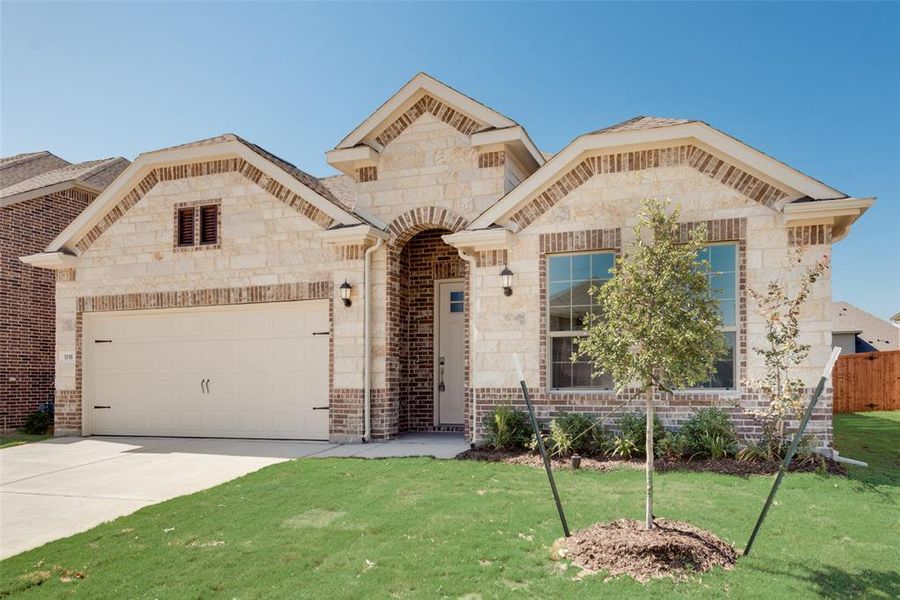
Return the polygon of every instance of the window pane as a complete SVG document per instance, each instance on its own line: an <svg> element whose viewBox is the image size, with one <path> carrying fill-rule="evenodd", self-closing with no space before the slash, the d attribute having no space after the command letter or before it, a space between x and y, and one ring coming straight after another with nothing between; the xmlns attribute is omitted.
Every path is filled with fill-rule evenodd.
<svg viewBox="0 0 900 600"><path fill-rule="evenodd" d="M611 278L610 270L614 264L614 254L611 253L593 254L592 257L591 275L593 279L607 279Z"/></svg>
<svg viewBox="0 0 900 600"><path fill-rule="evenodd" d="M585 280L590 278L591 265L591 255L575 255L571 257L572 261L572 273L571 280Z"/></svg>
<svg viewBox="0 0 900 600"><path fill-rule="evenodd" d="M459 313L464 312L464 302L450 302L450 313Z"/></svg>
<svg viewBox="0 0 900 600"><path fill-rule="evenodd" d="M556 337L552 339L552 362L569 362L573 351L572 337Z"/></svg>
<svg viewBox="0 0 900 600"><path fill-rule="evenodd" d="M722 315L723 326L728 327L734 327L736 324L736 304L734 300L726 300L724 301L720 301L720 311Z"/></svg>
<svg viewBox="0 0 900 600"><path fill-rule="evenodd" d="M548 261L549 281L553 282L564 281L569 281L571 277L571 257L564 255L558 256L551 256Z"/></svg>
<svg viewBox="0 0 900 600"><path fill-rule="evenodd" d="M716 388L735 389L735 355L734 351L736 335L735 332L726 332L724 335L729 350L728 354L716 362L715 367L715 371L709 381L697 386L701 388Z"/></svg>
<svg viewBox="0 0 900 600"><path fill-rule="evenodd" d="M571 293L570 284L567 282L550 283L549 296L549 306L567 306L571 304Z"/></svg>
<svg viewBox="0 0 900 600"><path fill-rule="evenodd" d="M723 245L715 245L709 247L709 258L711 265L711 270L719 272L733 272L735 268L736 245L732 244L725 244Z"/></svg>
<svg viewBox="0 0 900 600"><path fill-rule="evenodd" d="M453 302L459 301L463 301L464 299L464 292L462 291L451 291L450 294L450 300Z"/></svg>
<svg viewBox="0 0 900 600"><path fill-rule="evenodd" d="M552 379L551 383L551 387L556 388L569 388L572 384L572 367L571 363L554 363L552 366L551 375Z"/></svg>
<svg viewBox="0 0 900 600"><path fill-rule="evenodd" d="M549 327L550 331L573 331L573 325L571 317L571 310L569 306L553 306L549 308Z"/></svg>
<svg viewBox="0 0 900 600"><path fill-rule="evenodd" d="M590 363L584 362L578 362L573 364L572 386L575 387L589 388L592 384L591 373L591 367Z"/></svg>
<svg viewBox="0 0 900 600"><path fill-rule="evenodd" d="M734 273L725 273L711 276L710 287L714 297L721 299L735 299L735 280Z"/></svg>
<svg viewBox="0 0 900 600"><path fill-rule="evenodd" d="M591 285L591 281L572 281L572 293L571 300L572 304L588 305L592 302L589 293Z"/></svg>
<svg viewBox="0 0 900 600"><path fill-rule="evenodd" d="M572 306L572 320L573 330L582 330L584 326L584 321L585 315L590 312L590 306Z"/></svg>

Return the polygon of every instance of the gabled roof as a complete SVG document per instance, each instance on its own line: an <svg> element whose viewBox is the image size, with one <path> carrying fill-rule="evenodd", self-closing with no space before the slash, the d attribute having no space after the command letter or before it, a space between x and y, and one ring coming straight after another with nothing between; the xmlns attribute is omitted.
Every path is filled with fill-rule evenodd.
<svg viewBox="0 0 900 600"><path fill-rule="evenodd" d="M31 177L8 186L0 190L0 204L6 205L32 198L60 191L64 188L73 186L99 193L130 163L125 159L120 157L116 157L89 161L68 165L37 174Z"/></svg>
<svg viewBox="0 0 900 600"><path fill-rule="evenodd" d="M92 239L103 231L105 217L116 207L122 212L119 202L131 198L132 202L141 197L160 180L156 175L171 167L176 167L180 164L216 161L227 157L253 167L259 179L261 173L268 189L278 189L272 192L284 201L298 202L315 212L317 223L360 224L366 220L342 204L334 194L315 177L256 145L232 133L228 133L211 138L143 153L108 186L46 249L46 253L74 253L87 247Z"/></svg>
<svg viewBox="0 0 900 600"><path fill-rule="evenodd" d="M548 159L546 163L472 222L469 229L483 229L496 224L505 225L512 215L567 175L573 173L586 156L664 147L689 145L700 150L701 156L733 166L764 184L777 188L779 200L770 204L773 209L782 210L786 204L804 198L820 201L849 200L846 194L794 169L701 121L647 116L639 116L628 120L578 137L562 150ZM562 195L568 192L574 185L564 181ZM584 179L585 173L575 173L578 186Z"/></svg>
<svg viewBox="0 0 900 600"><path fill-rule="evenodd" d="M888 321L871 314L847 302L837 301L833 303L833 318L832 329L833 333L854 333L865 342L879 351L894 350L900 349L900 327Z"/></svg>
<svg viewBox="0 0 900 600"><path fill-rule="evenodd" d="M47 171L69 165L69 162L47 151L39 151L17 154L12 156L0 158L0 189L4 188Z"/></svg>
<svg viewBox="0 0 900 600"><path fill-rule="evenodd" d="M6 157L0 157L0 168L3 168L13 164L24 162L38 157L51 155L48 151L40 151L38 152L22 153Z"/></svg>
<svg viewBox="0 0 900 600"><path fill-rule="evenodd" d="M363 143L376 134L385 126L393 122L405 109L426 94L430 95L445 102L480 124L480 130L511 127L519 124L508 117L437 80L424 72L420 72L416 75L335 146L336 149L351 148Z"/></svg>

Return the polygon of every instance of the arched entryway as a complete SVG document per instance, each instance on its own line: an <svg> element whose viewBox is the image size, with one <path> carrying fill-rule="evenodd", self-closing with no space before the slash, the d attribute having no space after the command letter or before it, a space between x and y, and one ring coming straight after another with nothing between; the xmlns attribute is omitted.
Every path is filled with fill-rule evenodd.
<svg viewBox="0 0 900 600"><path fill-rule="evenodd" d="M377 425L382 427L386 437L406 432L464 431L467 376L468 288L468 263L460 257L457 250L443 241L442 236L462 229L467 223L447 212L448 217L408 223L405 229L392 228L395 237L387 246L386 358L386 397L379 414L372 413Z"/></svg>

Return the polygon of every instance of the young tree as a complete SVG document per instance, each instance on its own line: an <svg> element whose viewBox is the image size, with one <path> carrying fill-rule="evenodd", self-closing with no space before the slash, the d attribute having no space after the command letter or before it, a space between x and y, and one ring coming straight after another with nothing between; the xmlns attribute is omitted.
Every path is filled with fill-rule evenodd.
<svg viewBox="0 0 900 600"><path fill-rule="evenodd" d="M634 241L624 257L617 259L611 279L591 292L601 314L589 316L585 322L586 337L578 338L577 353L590 358L596 377L605 372L612 377L618 392L634 384L640 385L645 397L647 420L646 447L646 529L653 529L653 447L654 397L659 389L670 391L676 388L690 387L708 379L714 368L714 361L726 352L726 342L720 330L721 320L718 304L710 292L708 263L697 256L706 243L706 227L701 225L691 228L686 239L682 238L678 208L670 209L670 201L644 200L634 232Z"/></svg>
<svg viewBox="0 0 900 600"><path fill-rule="evenodd" d="M828 268L828 259L826 255L813 265L804 269L800 274L796 292L792 297L784 284L777 279L769 282L764 292L750 288L750 293L765 324L765 345L753 349L764 359L765 375L761 380L748 382L749 387L758 389L770 400L767 408L751 413L762 423L767 452L771 458L781 457L786 445L785 426L788 419L799 419L802 413L806 396L803 380L791 376L791 370L802 362L808 354L810 346L798 342L799 332L799 318L802 306L808 299L813 285ZM788 256L788 264L801 265L804 252L803 247L798 247L793 254Z"/></svg>

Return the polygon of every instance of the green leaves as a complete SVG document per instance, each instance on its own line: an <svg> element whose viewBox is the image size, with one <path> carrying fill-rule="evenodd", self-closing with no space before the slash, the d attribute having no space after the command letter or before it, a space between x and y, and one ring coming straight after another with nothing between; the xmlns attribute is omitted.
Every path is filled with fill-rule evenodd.
<svg viewBox="0 0 900 600"><path fill-rule="evenodd" d="M637 382L643 387L655 385L665 389L690 387L708 379L714 368L715 360L726 353L726 343L720 329L722 323L717 300L712 297L709 282L710 264L705 260L698 260L698 255L707 242L705 225L689 227L680 224L678 208L670 209L670 201L645 200L634 232L634 240L625 256L616 259L612 278L601 286L592 288L591 293L603 316L591 316L586 321L587 336L577 339L577 353L590 359L597 375L604 372L612 376L617 389L621 390Z"/></svg>

